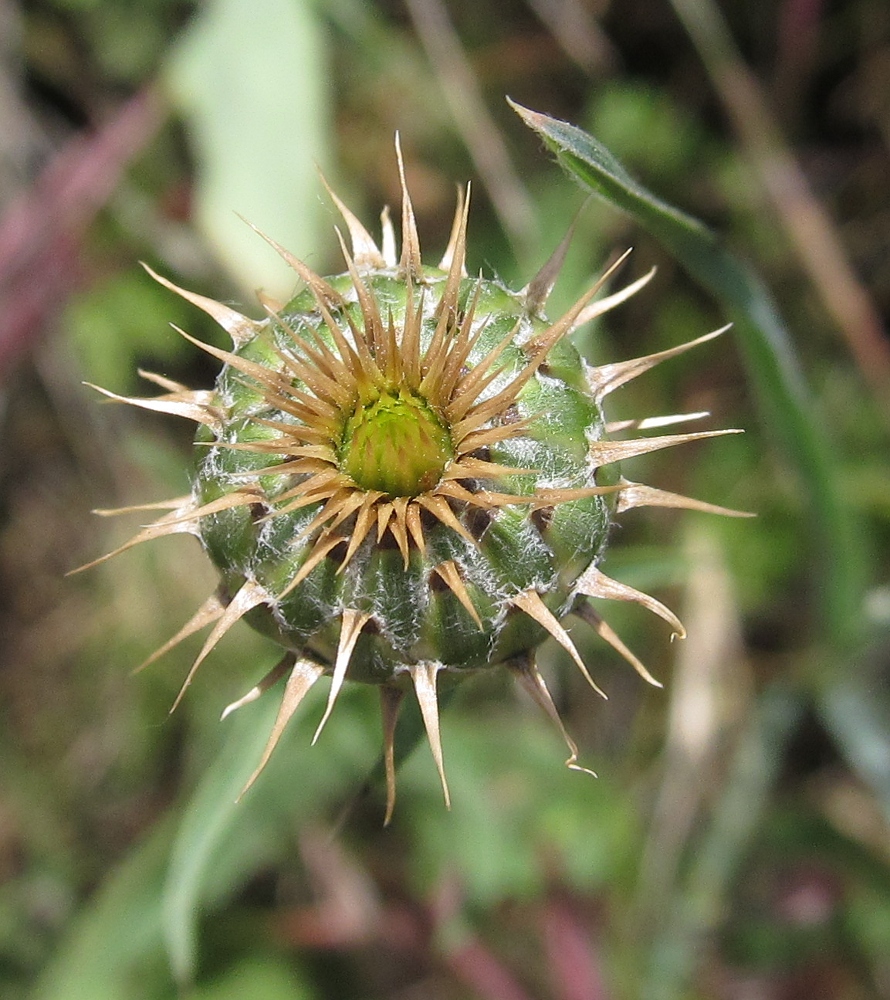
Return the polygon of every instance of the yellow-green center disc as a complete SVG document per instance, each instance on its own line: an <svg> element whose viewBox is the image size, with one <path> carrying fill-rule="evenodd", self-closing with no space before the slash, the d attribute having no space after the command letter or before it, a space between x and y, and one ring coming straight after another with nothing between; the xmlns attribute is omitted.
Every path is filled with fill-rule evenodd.
<svg viewBox="0 0 890 1000"><path fill-rule="evenodd" d="M339 454L341 470L350 476L358 487L371 491L379 491L394 497L413 497L433 488L439 481L447 464L454 456L450 434L430 405L422 398L405 389L399 389L383 393L374 401L359 406L346 423Z"/></svg>

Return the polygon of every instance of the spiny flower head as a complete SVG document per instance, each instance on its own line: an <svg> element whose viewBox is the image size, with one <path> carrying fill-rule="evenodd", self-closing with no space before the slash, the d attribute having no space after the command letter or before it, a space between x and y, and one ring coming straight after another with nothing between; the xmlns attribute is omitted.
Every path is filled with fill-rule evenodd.
<svg viewBox="0 0 890 1000"><path fill-rule="evenodd" d="M424 266L400 154L402 249L397 256L394 226L385 211L380 248L354 215L329 191L348 228L351 250L341 237L346 273L324 279L265 236L302 281L302 290L284 306L263 299L267 317L257 322L214 300L186 291L150 271L157 280L212 316L233 339L231 351L193 342L223 363L214 390L192 391L159 375L142 374L165 391L152 399L125 398L100 389L112 399L188 418L197 423L198 470L189 496L127 510L167 510L119 550L177 531L197 535L220 573L220 586L186 625L148 663L203 627L212 627L176 701L216 643L241 618L287 650L276 669L222 714L249 703L286 675L282 705L253 783L304 696L323 674L332 676L327 705L314 737L317 741L346 679L376 684L381 693L389 821L395 800L393 744L397 713L406 690L414 688L447 801L436 680L502 664L513 673L558 726L570 751L567 766L584 771L535 662L535 651L548 636L560 643L595 690L599 691L562 620L576 614L625 657L646 680L657 683L590 604L591 597L638 602L667 621L679 637L686 633L675 615L655 599L609 578L600 569L613 514L648 505L732 512L628 481L613 471L617 461L728 431L711 431L609 440L611 430L648 430L701 414L608 425L601 404L606 395L649 368L720 333L645 358L593 368L582 361L567 335L636 292L651 274L605 298L595 299L613 268L554 322L543 311L567 247L568 237L534 279L518 293L465 270L469 189L459 197L448 247L438 267Z"/></svg>

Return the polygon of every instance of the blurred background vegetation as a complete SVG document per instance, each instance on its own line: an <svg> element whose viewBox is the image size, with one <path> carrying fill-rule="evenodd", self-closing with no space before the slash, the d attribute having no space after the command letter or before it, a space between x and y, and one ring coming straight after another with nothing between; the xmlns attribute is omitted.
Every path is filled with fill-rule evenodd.
<svg viewBox="0 0 890 1000"><path fill-rule="evenodd" d="M890 343L890 9L884 0L507 0L377 0L0 0L0 997L48 1000L341 1000L631 1000L838 1000L890 997ZM219 711L269 670L277 654L245 627L227 636L172 717L166 713L201 641L191 640L134 679L129 671L175 632L214 585L196 544L175 539L137 548L79 577L63 573L126 540L136 526L94 518L89 510L171 497L187 491L191 429L170 419L100 404L82 381L139 393L138 368L209 387L214 368L167 325L222 344L208 320L149 280L139 259L181 284L261 315L253 291L288 294L293 280L235 213L248 218L323 273L339 270L332 209L317 178L316 163L366 223L398 198L392 134L400 131L423 244L433 260L446 243L457 182L474 181L469 263L521 286L554 248L586 198L507 106L504 97L587 128L650 190L713 227L733 255L754 265L779 308L789 336L758 353L744 328L658 369L619 393L609 418L701 410L747 434L633 462L632 477L758 515L742 522L668 511L625 515L605 567L610 574L657 593L680 611L691 637L680 644L639 608L609 618L666 686L649 689L607 649L574 633L611 701L600 704L555 650L546 653L567 723L599 780L565 771L559 735L497 674L464 686L442 720L454 809L446 813L429 754L414 754L401 772L395 822L383 830L380 789L356 798L381 741L372 691L350 690L317 747L308 747L323 692L302 709L262 779L237 808L232 799L257 759L276 708L274 694L219 725ZM578 343L592 361L607 362L670 347L737 318L634 219L596 198L584 206L553 309L577 294L617 248L636 247L625 276L659 265L655 282ZM816 463L801 459L801 432L812 442Z"/></svg>

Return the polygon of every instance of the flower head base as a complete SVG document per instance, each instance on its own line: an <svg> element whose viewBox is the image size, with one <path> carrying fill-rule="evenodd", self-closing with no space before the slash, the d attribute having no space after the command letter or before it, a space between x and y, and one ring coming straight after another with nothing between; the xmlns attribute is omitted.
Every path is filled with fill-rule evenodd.
<svg viewBox="0 0 890 1000"><path fill-rule="evenodd" d="M702 414L646 420L614 428L604 422L602 398L649 368L722 332L648 357L591 369L566 339L573 330L634 294L651 274L605 298L594 300L610 271L553 323L542 312L564 256L567 240L525 289L513 293L497 281L468 277L465 266L469 190L459 200L448 248L438 267L425 267L399 155L402 190L402 252L396 259L394 227L384 212L382 251L354 215L330 192L345 221L353 248L343 245L346 273L324 279L269 239L306 286L284 307L264 301L268 316L261 322L153 276L213 317L233 338L231 352L198 344L224 364L213 391L191 391L160 376L145 376L166 391L151 399L124 398L100 389L113 399L195 420L201 459L190 496L130 510L168 509L120 549L177 531L196 534L222 575L219 589L150 662L202 627L213 627L178 696L222 636L241 618L282 644L287 655L267 677L223 713L229 714L287 675L281 710L253 779L259 774L304 695L324 673L332 676L327 705L314 739L318 739L346 678L377 684L382 694L388 821L395 801L393 735L403 692L413 686L448 802L438 717L437 677L503 664L512 671L559 727L569 750L568 766L580 770L577 747L563 727L534 659L536 649L549 635L562 646L599 692L562 621L570 613L587 622L650 682L657 683L593 608L590 597L637 602L663 618L681 637L685 631L673 613L653 598L608 578L599 568L613 514L640 506L684 507L738 514L618 478L607 468L623 459L732 430L609 440L610 430L652 429Z"/></svg>

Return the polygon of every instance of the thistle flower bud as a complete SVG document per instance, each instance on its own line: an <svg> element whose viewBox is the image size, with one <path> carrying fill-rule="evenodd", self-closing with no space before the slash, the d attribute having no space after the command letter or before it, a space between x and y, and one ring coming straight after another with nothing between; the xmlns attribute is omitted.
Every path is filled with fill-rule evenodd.
<svg viewBox="0 0 890 1000"><path fill-rule="evenodd" d="M327 705L315 734L317 740L347 679L378 685L383 710L388 822L395 800L393 737L401 698L413 688L448 802L438 714L437 677L503 666L513 673L560 729L569 751L567 766L580 770L577 747L565 730L535 661L535 651L548 636L564 647L593 689L599 691L563 622L572 613L587 623L649 682L658 683L591 606L590 598L636 602L663 618L680 637L684 627L670 610L653 598L609 578L600 569L614 515L639 506L686 507L738 514L616 477L614 466L623 459L732 431L708 431L611 440L602 407L605 396L650 368L720 333L647 357L596 368L586 365L568 338L574 330L639 291L651 274L604 298L597 298L613 267L562 315L551 322L543 311L566 249L564 244L525 289L513 292L497 281L468 275L465 267L469 189L459 199L448 247L438 267L424 265L400 155L402 251L397 258L394 227L384 212L382 248L331 191L351 239L344 274L323 278L267 238L302 281L302 290L282 308L266 302L267 317L253 321L225 305L154 278L214 318L232 338L230 351L192 341L223 364L213 390L193 391L158 375L145 376L165 391L150 399L125 398L100 389L110 398L196 421L197 470L190 496L141 508L167 511L118 550L177 531L196 535L220 573L220 587L152 660L200 629L212 627L178 697L222 636L242 618L287 651L275 670L222 714L227 715L286 677L281 710L253 779L260 773L301 700L320 676L331 675ZM647 430L685 417L637 421L630 429Z"/></svg>

